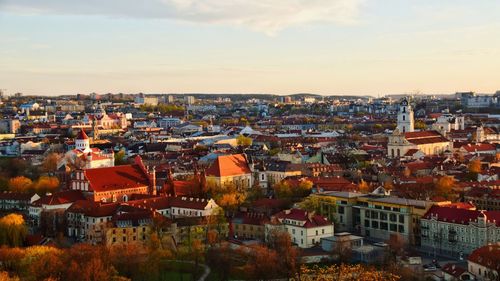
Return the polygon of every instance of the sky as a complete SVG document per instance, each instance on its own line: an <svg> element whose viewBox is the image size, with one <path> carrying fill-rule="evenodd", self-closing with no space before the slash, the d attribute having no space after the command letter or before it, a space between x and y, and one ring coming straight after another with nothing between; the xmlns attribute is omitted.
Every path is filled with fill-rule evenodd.
<svg viewBox="0 0 500 281"><path fill-rule="evenodd" d="M21 93L46 95L100 93L262 93L279 94L312 93L326 95L378 95L412 93L449 94L459 91L473 91L492 94L500 88L500 0L207 0L0 0L0 88L7 94Z"/></svg>

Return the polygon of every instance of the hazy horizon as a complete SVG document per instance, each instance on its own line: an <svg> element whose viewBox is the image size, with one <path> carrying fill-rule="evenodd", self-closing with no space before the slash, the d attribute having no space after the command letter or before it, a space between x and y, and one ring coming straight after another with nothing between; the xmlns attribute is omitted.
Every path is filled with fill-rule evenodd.
<svg viewBox="0 0 500 281"><path fill-rule="evenodd" d="M62 95L100 93L241 93L284 95L302 93L325 95L365 95L378 96L415 93L445 95L466 91L493 93L500 89L498 78L500 57L500 2L481 0L477 1L455 0L434 1L360 0L263 0L259 1L237 0L150 0L139 3L131 0L85 1L52 0L48 1L20 0L0 0L0 56L0 87L8 96L20 91L26 95Z"/></svg>

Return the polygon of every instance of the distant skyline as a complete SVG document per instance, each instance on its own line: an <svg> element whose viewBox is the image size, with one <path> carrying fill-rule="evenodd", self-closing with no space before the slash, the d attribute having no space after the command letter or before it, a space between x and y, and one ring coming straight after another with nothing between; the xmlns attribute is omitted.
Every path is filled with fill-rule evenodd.
<svg viewBox="0 0 500 281"><path fill-rule="evenodd" d="M459 91L493 93L500 88L500 1L470 0L259 0L144 0L84 0L0 0L0 88L10 95L16 93L49 95L101 93L251 93L284 94L307 93L330 95L380 95L419 92L431 94L449 94Z"/></svg>

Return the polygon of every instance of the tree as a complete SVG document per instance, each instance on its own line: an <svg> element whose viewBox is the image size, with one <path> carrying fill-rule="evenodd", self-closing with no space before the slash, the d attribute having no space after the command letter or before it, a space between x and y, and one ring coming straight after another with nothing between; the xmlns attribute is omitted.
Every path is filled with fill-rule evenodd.
<svg viewBox="0 0 500 281"><path fill-rule="evenodd" d="M414 128L420 130L424 130L426 129L426 125L425 122L424 122L420 120L419 120L415 122Z"/></svg>
<svg viewBox="0 0 500 281"><path fill-rule="evenodd" d="M1 272L0 273L0 281L20 281L19 277L15 276L11 277L8 272L3 271Z"/></svg>
<svg viewBox="0 0 500 281"><path fill-rule="evenodd" d="M248 147L251 146L253 141L252 138L244 136L245 135L240 135L236 138L238 146Z"/></svg>
<svg viewBox="0 0 500 281"><path fill-rule="evenodd" d="M360 264L353 265L347 264L341 264L339 265L332 265L325 267L320 267L316 265L312 267L301 266L300 271L300 278L294 279L292 280L311 281L335 281L361 280L374 281L395 281L400 280L399 276L386 271L378 270L372 267L368 267Z"/></svg>
<svg viewBox="0 0 500 281"><path fill-rule="evenodd" d="M22 245L25 238L27 234L27 228L23 216L18 214L10 214L1 218L0 219L0 245L5 245L14 247Z"/></svg>
<svg viewBox="0 0 500 281"><path fill-rule="evenodd" d="M292 193L291 186L285 181L284 181L276 183L273 187L274 191L276 197L281 199L284 198L288 198L292 197Z"/></svg>
<svg viewBox="0 0 500 281"><path fill-rule="evenodd" d="M16 176L18 177L11 178L9 181L9 188L11 191L20 192L29 192L31 189L33 184L32 180L26 177L22 176Z"/></svg>
<svg viewBox="0 0 500 281"><path fill-rule="evenodd" d="M59 161L61 157L61 155L57 153L50 153L43 161L41 166L41 170L46 173L49 173L54 172L57 170L57 166Z"/></svg>
<svg viewBox="0 0 500 281"><path fill-rule="evenodd" d="M59 187L59 181L57 177L41 176L32 186L35 192L44 194L48 192L52 193L53 192L57 191Z"/></svg>
<svg viewBox="0 0 500 281"><path fill-rule="evenodd" d="M368 183L363 180L362 179L358 185L358 188L360 192L364 193L368 193L370 192L370 188L368 184Z"/></svg>
<svg viewBox="0 0 500 281"><path fill-rule="evenodd" d="M285 276L288 278L294 277L300 266L299 254L298 249L292 246L291 238L288 232L284 231L275 230L270 232L269 239L268 243L270 248L275 250L280 258L277 264L277 268L280 272L280 276Z"/></svg>
<svg viewBox="0 0 500 281"><path fill-rule="evenodd" d="M321 203L319 199L317 197L313 196L308 196L301 202L299 204L300 209L306 210L309 212L314 212L321 213Z"/></svg>
<svg viewBox="0 0 500 281"><path fill-rule="evenodd" d="M123 165L127 164L127 162L125 158L125 150L123 149L119 150L115 155L114 153L115 165Z"/></svg>
<svg viewBox="0 0 500 281"><path fill-rule="evenodd" d="M250 249L249 258L244 269L250 280L263 280L274 279L280 277L280 273L277 267L279 261L277 252L264 246L255 246Z"/></svg>
<svg viewBox="0 0 500 281"><path fill-rule="evenodd" d="M479 158L477 158L469 162L468 168L469 172L476 175L481 172L481 162Z"/></svg>
<svg viewBox="0 0 500 281"><path fill-rule="evenodd" d="M455 183L455 180L453 176L444 176L442 177L441 177L436 181L435 186L436 194L444 197L447 198L451 193Z"/></svg>

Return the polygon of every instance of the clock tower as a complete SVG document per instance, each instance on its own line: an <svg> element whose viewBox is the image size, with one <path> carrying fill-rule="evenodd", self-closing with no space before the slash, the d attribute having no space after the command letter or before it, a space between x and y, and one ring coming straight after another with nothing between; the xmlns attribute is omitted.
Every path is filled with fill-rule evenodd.
<svg viewBox="0 0 500 281"><path fill-rule="evenodd" d="M397 119L397 127L401 133L409 132L413 132L414 130L414 114L410 104L408 102L406 98L401 101L399 108Z"/></svg>

